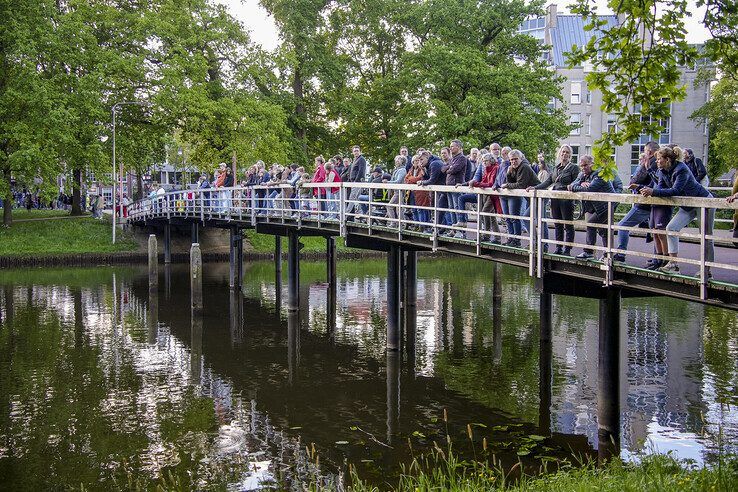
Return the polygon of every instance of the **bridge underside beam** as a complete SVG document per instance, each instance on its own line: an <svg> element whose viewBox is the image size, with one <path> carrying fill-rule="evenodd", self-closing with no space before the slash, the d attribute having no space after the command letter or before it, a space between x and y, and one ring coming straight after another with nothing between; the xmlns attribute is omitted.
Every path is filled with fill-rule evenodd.
<svg viewBox="0 0 738 492"><path fill-rule="evenodd" d="M256 226L256 233L280 236L288 236L291 231L297 231L300 236L314 236L333 237L341 235L336 225L335 231L327 225L323 228L303 226L298 229L294 224L258 223Z"/></svg>

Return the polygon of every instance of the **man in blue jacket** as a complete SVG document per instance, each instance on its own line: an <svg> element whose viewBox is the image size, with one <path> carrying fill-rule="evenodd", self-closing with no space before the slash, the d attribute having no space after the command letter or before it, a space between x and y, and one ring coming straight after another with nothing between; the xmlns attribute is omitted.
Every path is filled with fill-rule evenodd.
<svg viewBox="0 0 738 492"><path fill-rule="evenodd" d="M581 171L577 179L568 186L569 191L578 192L601 193L615 193L612 183L604 180L599 176L598 172L593 170L594 158L590 155L585 155L580 158L580 167ZM608 203L604 201L583 201L582 205L585 214L587 224L603 224L607 223L608 215ZM586 227L586 244L592 246L596 244L597 235L599 234L605 247L607 240L607 229L596 227ZM589 259L593 258L593 249L589 248L584 248L584 252L577 256L578 259Z"/></svg>
<svg viewBox="0 0 738 492"><path fill-rule="evenodd" d="M426 165L426 172L429 177L425 180L419 182L418 186L439 185L444 185L446 180L446 174L444 170L445 165L441 158L432 154L428 151L424 151L418 155L421 160L421 165ZM447 208L448 204L445 193L433 193L437 200L437 207L442 208ZM446 222L446 214L438 212L436 221L440 224L445 225L451 225Z"/></svg>

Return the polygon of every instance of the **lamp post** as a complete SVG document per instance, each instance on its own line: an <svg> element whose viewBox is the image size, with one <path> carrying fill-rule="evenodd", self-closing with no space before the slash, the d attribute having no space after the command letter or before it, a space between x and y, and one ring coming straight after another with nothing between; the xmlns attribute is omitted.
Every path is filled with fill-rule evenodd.
<svg viewBox="0 0 738 492"><path fill-rule="evenodd" d="M113 209L112 220L112 242L115 243L116 239L116 181L116 112L119 107L125 105L136 105L145 106L151 103L139 101L122 101L124 102L119 102L113 105L112 110L112 175L113 179L112 184L112 205ZM121 196L122 194L122 184L121 186Z"/></svg>

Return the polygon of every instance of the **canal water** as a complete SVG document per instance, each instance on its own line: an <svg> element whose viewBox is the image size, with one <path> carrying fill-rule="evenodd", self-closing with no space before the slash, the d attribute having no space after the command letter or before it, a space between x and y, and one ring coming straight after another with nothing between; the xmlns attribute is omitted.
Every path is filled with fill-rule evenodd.
<svg viewBox="0 0 738 492"><path fill-rule="evenodd" d="M202 489L217 487L240 490L297 488L302 482L339 483L353 466L360 476L384 488L394 483L403 466L420 454L451 445L463 457L494 456L497 465L533 473L597 458L598 303L592 300L554 296L551 352L542 358L552 377L540 384L539 297L524 270L510 267L495 267L489 262L453 258L419 259L417 310L408 323L402 353L385 353L385 260L339 261L335 304L325 281L325 263L304 261L301 265L301 311L291 316L286 310L286 285L277 284L272 262L247 264L242 293L229 293L227 264L204 265L204 317L191 318L187 266L161 268L158 295L149 296L146 267L0 270L0 490L88 489L93 490L145 489L160 485ZM738 439L738 318L734 312L673 300L655 298L622 300L621 411L621 457L636 460L645 453L668 452L699 464L714 462L719 453L735 452Z"/></svg>

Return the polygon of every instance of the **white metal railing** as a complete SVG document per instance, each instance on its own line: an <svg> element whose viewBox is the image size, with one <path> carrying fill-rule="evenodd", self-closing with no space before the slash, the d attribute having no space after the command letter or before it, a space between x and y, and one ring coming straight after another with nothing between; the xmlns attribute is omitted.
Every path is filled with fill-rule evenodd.
<svg viewBox="0 0 738 492"><path fill-rule="evenodd" d="M715 234L712 230L715 209L738 210L738 202L728 204L724 198L658 198L629 194L572 192L545 190L499 190L446 186L426 186L363 182L359 183L306 183L296 188L285 185L197 189L170 192L134 202L129 208L129 221L162 218L186 218L204 221L209 220L240 221L254 225L259 222L274 222L316 226L335 224L344 236L347 226L365 228L371 233L377 231L396 233L399 240L411 235L428 237L434 251L443 243L456 242L474 245L478 254L490 248L503 248L527 255L530 276L542 276L544 258L552 256L548 248L582 248L602 255L593 263L606 272L606 286L612 283L617 254L665 260L698 267L695 279L700 285L703 300L713 270L722 271L723 282L738 286L738 253L731 249L728 261L716 261L712 252L715 245L733 247L733 238ZM644 204L696 208L697 230L672 231L620 226L615 211L617 204ZM618 249L613 236L619 231L636 231L673 237L699 243L698 254L682 252L677 258L645 251ZM603 204L608 212L597 221L552 219L546 214L549 200L569 200ZM575 238L570 242L555 239L550 227L557 224L584 227L594 236L594 243ZM462 210L451 205L452 196L465 195L464 200L472 207ZM501 200L502 214L495 208L493 212L481 211L487 200ZM466 223L449 223L450 218L468 215ZM500 227L483 228L483 222L496 223L501 220ZM601 245L597 245L597 235L601 238Z"/></svg>

